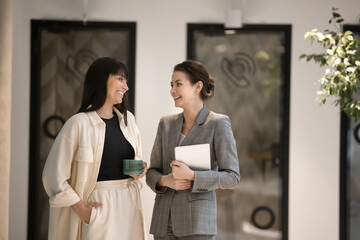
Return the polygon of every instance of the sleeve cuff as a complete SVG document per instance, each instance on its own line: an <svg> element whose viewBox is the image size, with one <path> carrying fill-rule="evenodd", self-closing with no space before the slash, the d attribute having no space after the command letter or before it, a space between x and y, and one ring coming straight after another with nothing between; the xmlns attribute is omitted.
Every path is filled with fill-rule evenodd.
<svg viewBox="0 0 360 240"><path fill-rule="evenodd" d="M53 196L49 198L50 207L69 207L73 205L81 200L80 198L75 192L71 193L66 192L62 192Z"/></svg>

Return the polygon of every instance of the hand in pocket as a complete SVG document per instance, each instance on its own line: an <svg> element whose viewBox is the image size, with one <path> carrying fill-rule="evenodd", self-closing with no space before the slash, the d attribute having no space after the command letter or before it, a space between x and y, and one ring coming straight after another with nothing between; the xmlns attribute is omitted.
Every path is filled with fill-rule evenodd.
<svg viewBox="0 0 360 240"><path fill-rule="evenodd" d="M94 207L96 208L102 206L102 203L97 202L93 202L85 203L82 201L80 201L73 205L72 206L73 210L78 214L82 221L83 221L87 224L89 224L90 219L93 206Z"/></svg>

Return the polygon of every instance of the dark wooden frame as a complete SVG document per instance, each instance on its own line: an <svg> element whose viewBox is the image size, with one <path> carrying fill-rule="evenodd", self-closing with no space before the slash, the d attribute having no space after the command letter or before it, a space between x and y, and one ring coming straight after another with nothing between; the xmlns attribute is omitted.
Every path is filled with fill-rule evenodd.
<svg viewBox="0 0 360 240"><path fill-rule="evenodd" d="M347 205L347 168L347 147L348 143L347 138L347 133L349 126L349 118L343 111L341 114L341 119L340 123L341 127L340 140L340 191L340 217L339 221L340 233L339 239L344 240L348 239L347 236L347 225L348 227L347 220L347 215L346 211L348 206Z"/></svg>
<svg viewBox="0 0 360 240"><path fill-rule="evenodd" d="M37 222L35 218L36 208L36 197L41 186L36 186L36 177L41 176L42 173L37 170L37 166L39 165L39 137L38 133L41 131L40 118L40 104L41 56L41 31L44 30L56 31L83 30L102 30L107 29L113 31L122 30L126 29L130 32L128 64L127 65L130 75L128 80L129 92L129 110L134 113L135 100L134 96L135 92L135 55L136 33L136 22L99 22L87 21L89 22L77 21L47 20L31 20L31 65L30 120L30 132L29 169L29 179L28 212L28 222L27 239L35 239L35 232L37 228Z"/></svg>
<svg viewBox="0 0 360 240"><path fill-rule="evenodd" d="M348 158L347 149L348 151L348 142L350 122L351 119L343 112L341 113L340 130L341 128L340 138L340 206L339 211L340 209L339 217L340 215L339 223L340 233L339 240L345 240L349 239L348 232L349 228L347 218L348 206L347 202L348 190ZM349 30L356 33L360 34L360 25L344 25L343 27L344 31Z"/></svg>
<svg viewBox="0 0 360 240"><path fill-rule="evenodd" d="M284 46L286 51L283 56L282 67L284 75L284 83L282 87L283 97L283 127L281 135L281 144L279 156L282 160L280 161L283 163L280 168L282 175L282 240L288 240L288 210L289 162L289 136L290 122L289 118L290 112L290 78L291 56L291 37L292 25L276 25L248 24L239 29L232 29L238 33L267 32L282 31L285 36ZM189 23L187 26L187 59L195 59L194 52L195 54L195 45L193 42L194 31L198 31L200 30L209 32L215 34L224 34L225 28L223 24L210 24L212 23L204 24Z"/></svg>

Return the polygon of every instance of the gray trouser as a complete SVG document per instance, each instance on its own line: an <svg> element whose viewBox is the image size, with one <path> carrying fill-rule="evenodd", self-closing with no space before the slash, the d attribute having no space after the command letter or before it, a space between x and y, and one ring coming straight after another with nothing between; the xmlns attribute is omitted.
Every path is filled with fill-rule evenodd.
<svg viewBox="0 0 360 240"><path fill-rule="evenodd" d="M168 235L164 237L160 237L154 236L154 240L214 240L216 239L214 235L196 235L180 237L177 237L173 235L172 236Z"/></svg>
<svg viewBox="0 0 360 240"><path fill-rule="evenodd" d="M171 218L169 215L169 218L167 230L166 236L162 237L156 236L154 236L154 240L215 240L217 236L213 235L193 235L180 237L176 237L173 232L172 227Z"/></svg>

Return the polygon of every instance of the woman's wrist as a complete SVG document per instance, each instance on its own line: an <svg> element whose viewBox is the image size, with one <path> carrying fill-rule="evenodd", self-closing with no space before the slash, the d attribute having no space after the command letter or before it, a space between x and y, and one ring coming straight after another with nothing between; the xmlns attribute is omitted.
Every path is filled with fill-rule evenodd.
<svg viewBox="0 0 360 240"><path fill-rule="evenodd" d="M195 172L191 170L190 171L187 179L191 181L193 181L195 177Z"/></svg>
<svg viewBox="0 0 360 240"><path fill-rule="evenodd" d="M162 175L164 176L160 176L162 177L158 180L157 185L157 186L162 187L167 187L165 178L166 178L167 175Z"/></svg>
<svg viewBox="0 0 360 240"><path fill-rule="evenodd" d="M80 201L76 203L71 206L74 211L79 215L83 212L85 208L85 204L80 200Z"/></svg>

